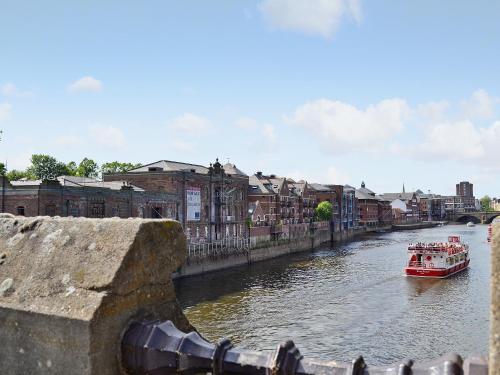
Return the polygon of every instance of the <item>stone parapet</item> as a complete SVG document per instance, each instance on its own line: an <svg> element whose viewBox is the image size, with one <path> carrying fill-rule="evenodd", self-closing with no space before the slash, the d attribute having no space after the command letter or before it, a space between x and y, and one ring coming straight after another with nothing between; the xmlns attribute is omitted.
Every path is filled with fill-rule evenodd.
<svg viewBox="0 0 500 375"><path fill-rule="evenodd" d="M55 218L43 217L23 218L2 213L0 217L0 341L2 345L0 352L1 374L117 374L121 372L119 355L121 336L131 320L168 319L187 330L192 329L177 303L170 275L184 263L186 255L186 241L180 223L168 220Z"/></svg>
<svg viewBox="0 0 500 375"><path fill-rule="evenodd" d="M493 233L491 253L491 297L490 320L490 339L489 362L489 375L500 375L500 223L496 224L493 224Z"/></svg>

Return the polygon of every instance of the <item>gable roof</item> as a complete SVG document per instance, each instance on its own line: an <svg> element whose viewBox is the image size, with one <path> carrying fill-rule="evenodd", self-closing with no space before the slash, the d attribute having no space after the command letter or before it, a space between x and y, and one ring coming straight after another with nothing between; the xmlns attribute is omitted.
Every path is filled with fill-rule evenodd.
<svg viewBox="0 0 500 375"><path fill-rule="evenodd" d="M237 168L235 164L227 163L223 166L225 173L233 175L247 176L244 172Z"/></svg>
<svg viewBox="0 0 500 375"><path fill-rule="evenodd" d="M249 181L248 194L251 195L267 195L274 194L274 192L267 186L271 183L266 179L260 179L256 176L255 175L251 175L250 177L249 175Z"/></svg>
<svg viewBox="0 0 500 375"><path fill-rule="evenodd" d="M126 172L128 173L149 172L149 168L160 168L164 171L193 171L200 174L208 174L208 168L204 166L195 164L187 163L165 160L161 160L156 162L144 165L137 168L132 169Z"/></svg>

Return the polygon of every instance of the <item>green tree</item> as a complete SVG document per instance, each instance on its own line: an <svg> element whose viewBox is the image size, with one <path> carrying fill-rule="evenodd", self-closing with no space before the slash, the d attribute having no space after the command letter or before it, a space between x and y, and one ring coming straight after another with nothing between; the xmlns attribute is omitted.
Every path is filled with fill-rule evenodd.
<svg viewBox="0 0 500 375"><path fill-rule="evenodd" d="M317 219L321 221L330 221L332 217L333 209L332 204L328 201L324 201L319 203L315 210L315 214Z"/></svg>
<svg viewBox="0 0 500 375"><path fill-rule="evenodd" d="M7 179L10 181L16 181L24 178L29 179L35 179L35 177L31 175L27 172L25 171L21 171L13 169L13 170L8 171L6 174Z"/></svg>
<svg viewBox="0 0 500 375"><path fill-rule="evenodd" d="M487 212L492 210L491 207L491 199L487 194L480 199L481 208L482 210Z"/></svg>
<svg viewBox="0 0 500 375"><path fill-rule="evenodd" d="M61 175L64 175L67 170L65 164L57 161L54 157L48 155L40 154L33 154L31 157L31 166L27 168L26 172L30 175L37 179L44 180L49 180L54 179Z"/></svg>
<svg viewBox="0 0 500 375"><path fill-rule="evenodd" d="M0 175L3 176L5 175L7 171L5 165L5 164L0 162Z"/></svg>
<svg viewBox="0 0 500 375"><path fill-rule="evenodd" d="M104 163L101 168L101 172L104 174L118 173L122 173L127 172L127 171L138 167L142 165L141 164L137 164L122 162L114 161L112 162Z"/></svg>
<svg viewBox="0 0 500 375"><path fill-rule="evenodd" d="M76 163L73 161L70 162L66 164L66 168L67 172L66 175L71 176L76 176L78 171L78 167Z"/></svg>
<svg viewBox="0 0 500 375"><path fill-rule="evenodd" d="M80 162L78 166L76 175L78 176L85 177L93 177L91 178L97 177L99 168L97 163L91 159L85 158Z"/></svg>

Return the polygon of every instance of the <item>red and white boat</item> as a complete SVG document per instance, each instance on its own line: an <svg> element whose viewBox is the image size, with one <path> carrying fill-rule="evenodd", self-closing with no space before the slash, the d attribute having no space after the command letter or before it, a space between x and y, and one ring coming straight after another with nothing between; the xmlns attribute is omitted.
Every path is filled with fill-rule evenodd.
<svg viewBox="0 0 500 375"><path fill-rule="evenodd" d="M405 276L435 278L444 278L464 270L468 267L470 261L469 256L469 248L467 244L461 242L459 236L448 236L448 242L430 243L424 243L410 244L408 247L408 261L405 270Z"/></svg>

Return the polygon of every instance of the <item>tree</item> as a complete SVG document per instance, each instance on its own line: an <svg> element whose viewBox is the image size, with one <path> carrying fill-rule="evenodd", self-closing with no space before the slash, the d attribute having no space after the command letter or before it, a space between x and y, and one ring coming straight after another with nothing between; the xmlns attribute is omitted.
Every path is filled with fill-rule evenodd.
<svg viewBox="0 0 500 375"><path fill-rule="evenodd" d="M97 177L98 173L98 164L94 161L92 159L84 158L80 163L78 166L76 175L78 176L85 177L93 177L91 178Z"/></svg>
<svg viewBox="0 0 500 375"><path fill-rule="evenodd" d="M48 155L40 154L33 154L31 157L31 166L27 168L26 172L30 175L37 179L44 180L52 180L57 178L58 176L63 175L67 172L66 165L63 163L59 162L53 157Z"/></svg>
<svg viewBox="0 0 500 375"><path fill-rule="evenodd" d="M487 194L480 199L481 209L486 212L491 211L491 199Z"/></svg>
<svg viewBox="0 0 500 375"><path fill-rule="evenodd" d="M127 172L127 171L138 167L142 165L141 164L137 164L122 162L114 161L112 162L104 163L101 168L101 172L104 174L119 173L123 173Z"/></svg>
<svg viewBox="0 0 500 375"><path fill-rule="evenodd" d="M330 221L332 217L333 210L332 205L329 201L324 201L319 203L315 210L315 214L317 219L321 221Z"/></svg>
<svg viewBox="0 0 500 375"><path fill-rule="evenodd" d="M4 164L0 162L0 176L4 176L7 170L6 169L5 164Z"/></svg>
<svg viewBox="0 0 500 375"><path fill-rule="evenodd" d="M16 181L24 178L29 179L35 179L35 177L31 175L27 172L25 171L21 171L13 169L13 170L8 171L6 174L7 179L10 181Z"/></svg>
<svg viewBox="0 0 500 375"><path fill-rule="evenodd" d="M65 175L72 176L76 176L78 171L78 167L76 163L73 161L72 161L66 164L66 166L67 174Z"/></svg>

